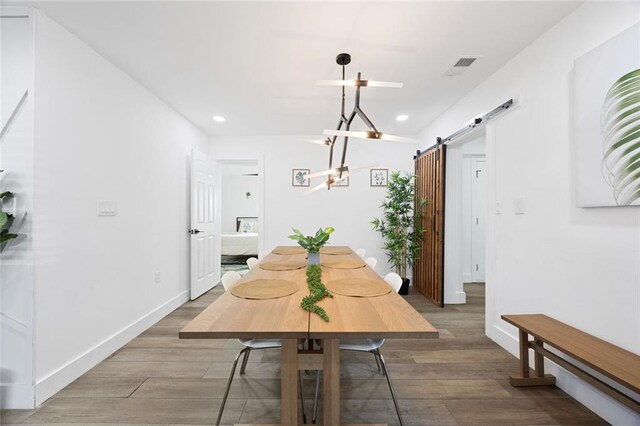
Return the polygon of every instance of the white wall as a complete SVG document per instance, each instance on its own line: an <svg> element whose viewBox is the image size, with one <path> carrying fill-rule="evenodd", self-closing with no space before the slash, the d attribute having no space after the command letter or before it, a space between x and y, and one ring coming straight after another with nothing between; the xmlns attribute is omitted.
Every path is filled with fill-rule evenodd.
<svg viewBox="0 0 640 426"><path fill-rule="evenodd" d="M11 191L15 194L13 199L5 203L4 210L17 216L11 231L19 233L20 237L10 242L0 256L0 408L33 408L34 398L33 373L33 333L34 327L33 306L34 270L32 253L33 235L32 213L33 209L33 75L32 22L28 16L28 9L16 9L2 8L0 14L0 128L8 127L0 143L0 168L6 171L0 175L0 192ZM25 101L20 103L25 91L29 92ZM14 116L12 124L8 123L10 115Z"/></svg>
<svg viewBox="0 0 640 426"><path fill-rule="evenodd" d="M276 137L230 138L211 138L211 156L235 157L243 158L249 155L264 156L264 193L265 204L264 233L265 249L271 249L278 245L290 245L294 243L286 237L291 233L291 226L296 227L307 233L315 232L319 227L333 226L336 230L329 241L336 245L348 245L354 248L366 248L368 256L375 256L379 261L377 271L384 274L389 271L379 234L372 230L370 222L373 218L380 215L380 205L386 193L385 188L369 187L369 169L364 170L350 177L350 187L321 190L309 195L303 195L309 188L291 187L291 168L304 168L317 171L326 169L328 164L328 151L326 147L303 142L301 138L293 136ZM416 150L413 144L398 144L352 140L349 145L348 164L355 166L379 161L379 168L414 172L413 156ZM322 179L318 178L312 182L312 186L321 183Z"/></svg>
<svg viewBox="0 0 640 426"><path fill-rule="evenodd" d="M107 356L137 334L188 299L189 276L188 253L188 187L189 181L188 156L193 146L206 153L209 142L204 134L185 119L66 30L44 15L38 12L36 26L35 94L36 100L35 171L36 299L36 402L40 403ZM96 200L115 200L118 212L116 217L97 217ZM155 271L161 271L161 283L155 284Z"/></svg>
<svg viewBox="0 0 640 426"><path fill-rule="evenodd" d="M223 164L222 181L222 232L236 232L236 217L258 217L259 180L259 176L246 176L242 173L257 173L257 163L251 166L236 164ZM252 194L249 198L245 197L248 191Z"/></svg>
<svg viewBox="0 0 640 426"><path fill-rule="evenodd" d="M518 313L544 313L636 353L640 353L640 210L636 208L605 208L585 209L575 208L571 150L571 84L573 61L640 20L640 3L596 3L588 2L551 29L424 130L420 136L426 141L433 141L435 137L449 134L471 119L515 96L521 105L506 113L487 129L487 190L494 195L487 203L487 303L486 334L516 355L516 330L499 319L501 314ZM571 376L554 368L559 386L613 424L638 424L640 417ZM515 216L512 202L518 195L526 198L526 214ZM502 204L502 215L493 215L493 207L496 200Z"/></svg>

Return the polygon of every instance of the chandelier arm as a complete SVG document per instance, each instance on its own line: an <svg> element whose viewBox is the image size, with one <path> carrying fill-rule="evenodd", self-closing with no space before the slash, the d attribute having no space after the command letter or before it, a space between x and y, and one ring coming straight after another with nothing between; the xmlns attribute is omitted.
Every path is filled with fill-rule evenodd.
<svg viewBox="0 0 640 426"><path fill-rule="evenodd" d="M357 114L364 122L369 128L369 129L373 131L377 134L379 133L376 127L375 126L360 107L356 107L355 111L356 111Z"/></svg>
<svg viewBox="0 0 640 426"><path fill-rule="evenodd" d="M348 145L348 136L345 136L344 139L343 149L340 167L342 167L341 168L345 166L346 156ZM357 114L355 108L354 109L350 115L349 119L347 121L345 130L349 132L351 124L352 123ZM340 178L342 175L342 173L340 173Z"/></svg>
<svg viewBox="0 0 640 426"><path fill-rule="evenodd" d="M335 145L337 138L337 136L333 136L331 140L329 158L329 169L333 168L332 164L333 160L333 154ZM346 121L346 120L343 115L342 115L337 125L337 130L340 130L342 126Z"/></svg>

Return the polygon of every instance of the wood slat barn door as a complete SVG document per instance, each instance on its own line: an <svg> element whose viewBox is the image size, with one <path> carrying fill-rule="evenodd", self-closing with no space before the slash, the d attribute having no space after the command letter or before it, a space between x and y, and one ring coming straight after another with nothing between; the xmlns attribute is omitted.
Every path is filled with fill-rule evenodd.
<svg viewBox="0 0 640 426"><path fill-rule="evenodd" d="M423 218L424 238L421 244L419 259L415 264L413 271L414 287L436 305L444 306L444 218L446 145L440 144L422 153L415 159L416 187L416 199L424 199L428 201Z"/></svg>

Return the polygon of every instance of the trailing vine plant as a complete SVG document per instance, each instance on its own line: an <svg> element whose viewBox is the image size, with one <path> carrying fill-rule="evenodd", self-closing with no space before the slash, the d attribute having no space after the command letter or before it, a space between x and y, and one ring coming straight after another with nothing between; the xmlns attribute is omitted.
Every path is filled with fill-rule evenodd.
<svg viewBox="0 0 640 426"><path fill-rule="evenodd" d="M328 322L329 318L325 310L321 307L317 305L317 303L327 297L333 298L333 296L321 281L321 277L322 273L320 265L308 265L306 273L308 289L312 293L302 299L301 304L302 309L311 313L314 313L321 317L324 321Z"/></svg>
<svg viewBox="0 0 640 426"><path fill-rule="evenodd" d="M2 210L2 203L7 200L13 198L13 193L9 191L5 191L0 193L0 250L4 244L10 240L18 237L18 235L10 232L11 225L13 224L15 218L13 214L7 213ZM0 169L0 173L4 172Z"/></svg>

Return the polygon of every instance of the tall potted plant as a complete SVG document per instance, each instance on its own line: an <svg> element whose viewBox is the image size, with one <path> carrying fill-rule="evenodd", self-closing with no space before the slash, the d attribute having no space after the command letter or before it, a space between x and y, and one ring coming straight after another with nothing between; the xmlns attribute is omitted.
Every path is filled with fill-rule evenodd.
<svg viewBox="0 0 640 426"><path fill-rule="evenodd" d="M379 231L384 240L384 246L389 262L394 266L396 273L403 278L403 284L399 293L404 295L408 294L409 282L407 275L407 268L415 263L419 258L420 243L423 238L424 229L422 225L422 220L424 209L428 201L423 199L416 200L415 185L416 175L394 171L389 178L386 197L381 205L383 212L382 218L375 218L371 221L374 230Z"/></svg>

